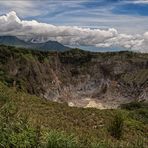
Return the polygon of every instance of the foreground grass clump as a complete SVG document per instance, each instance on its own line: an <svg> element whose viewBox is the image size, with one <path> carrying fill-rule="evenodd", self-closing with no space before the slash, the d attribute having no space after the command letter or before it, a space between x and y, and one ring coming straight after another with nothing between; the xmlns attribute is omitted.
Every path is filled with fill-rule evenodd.
<svg viewBox="0 0 148 148"><path fill-rule="evenodd" d="M6 103L1 107L0 114L0 147L31 147L36 145L36 134L34 129L28 124L26 119L24 118L14 118L15 113L16 115L17 109L16 111L16 106L14 106L12 102L8 102L10 103Z"/></svg>
<svg viewBox="0 0 148 148"><path fill-rule="evenodd" d="M124 120L121 114L116 114L116 115L111 123L110 128L109 126L109 131L111 135L115 138L119 140L122 136L123 134L123 130Z"/></svg>
<svg viewBox="0 0 148 148"><path fill-rule="evenodd" d="M47 143L45 143L45 147L50 148L74 148L78 147L77 144L76 139L75 137L71 135L69 136L62 132L52 131L50 131L47 135Z"/></svg>
<svg viewBox="0 0 148 148"><path fill-rule="evenodd" d="M0 147L33 147L58 148L63 147L72 148L76 147L81 148L120 148L145 148L148 144L147 140L148 132L148 118L147 114L148 110L146 105L141 108L130 110L123 109L113 110L101 110L93 109L71 108L64 104L60 104L44 100L39 98L35 96L29 95L23 92L19 92L14 89L16 88L10 88L1 83L0 84ZM119 133L115 136L109 132L108 133L108 128L111 124L112 133ZM122 120L119 115L124 116L124 127Z"/></svg>
<svg viewBox="0 0 148 148"><path fill-rule="evenodd" d="M58 132L54 130L47 133L46 134L47 140L43 141L44 140L41 141L42 136L40 127L39 126L35 128L30 126L26 117L20 118L22 117L18 117L14 116L17 114L17 109L13 102L7 102L1 107L0 116L0 147L34 147L61 148L76 148L76 140L74 136L69 136L62 132ZM0 98L3 98L2 95Z"/></svg>

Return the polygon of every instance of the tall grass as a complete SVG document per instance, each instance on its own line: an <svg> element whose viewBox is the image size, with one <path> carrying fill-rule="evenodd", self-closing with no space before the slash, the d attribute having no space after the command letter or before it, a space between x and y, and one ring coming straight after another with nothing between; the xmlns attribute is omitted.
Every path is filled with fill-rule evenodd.
<svg viewBox="0 0 148 148"><path fill-rule="evenodd" d="M78 147L77 145L77 141L75 137L72 135L68 136L70 135L67 135L63 132L58 132L54 130L50 131L47 135L48 136L47 139L47 143L45 143L45 147L48 148L74 148Z"/></svg>
<svg viewBox="0 0 148 148"><path fill-rule="evenodd" d="M121 114L119 113L117 114L116 114L114 118L109 127L109 129L108 129L111 135L112 136L117 139L119 140L122 136L123 134L123 130L124 120Z"/></svg>

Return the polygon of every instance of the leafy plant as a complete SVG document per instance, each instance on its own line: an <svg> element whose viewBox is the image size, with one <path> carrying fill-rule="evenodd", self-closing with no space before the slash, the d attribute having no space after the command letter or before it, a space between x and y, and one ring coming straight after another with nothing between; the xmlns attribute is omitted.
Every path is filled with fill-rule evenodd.
<svg viewBox="0 0 148 148"><path fill-rule="evenodd" d="M35 139L36 135L35 130L31 127L29 125L26 119L20 118L16 118L15 116L17 113L17 109L15 105L10 101L9 103L5 103L1 108L0 115L0 147L31 147L35 145Z"/></svg>
<svg viewBox="0 0 148 148"><path fill-rule="evenodd" d="M76 140L73 135L68 136L62 132L52 131L51 130L48 134L48 140L46 146L48 148L75 148L77 147L77 143Z"/></svg>

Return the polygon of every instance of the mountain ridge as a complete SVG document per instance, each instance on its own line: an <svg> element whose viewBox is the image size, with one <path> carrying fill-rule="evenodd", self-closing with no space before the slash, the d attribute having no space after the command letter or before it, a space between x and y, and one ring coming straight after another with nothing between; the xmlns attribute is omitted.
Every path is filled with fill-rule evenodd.
<svg viewBox="0 0 148 148"><path fill-rule="evenodd" d="M60 43L56 41L49 41L42 43L33 43L30 41L25 41L20 39L15 36L0 36L0 44L11 46L15 46L21 48L19 47L23 48L27 48L39 50L44 51L63 51L70 50L70 48L65 46Z"/></svg>

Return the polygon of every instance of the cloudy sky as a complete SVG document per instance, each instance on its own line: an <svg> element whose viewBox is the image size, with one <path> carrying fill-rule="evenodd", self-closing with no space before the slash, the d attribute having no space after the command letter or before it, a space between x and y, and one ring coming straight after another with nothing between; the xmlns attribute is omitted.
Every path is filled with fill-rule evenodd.
<svg viewBox="0 0 148 148"><path fill-rule="evenodd" d="M97 50L111 50L121 49L138 51L143 52L148 52L148 0L41 0L6 0L4 1L0 0L0 35L15 35L23 39L32 39L37 42L43 42L49 40L56 40L65 45L83 47L89 48Z"/></svg>

